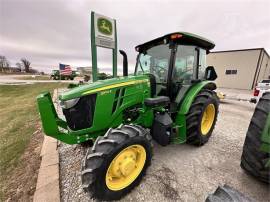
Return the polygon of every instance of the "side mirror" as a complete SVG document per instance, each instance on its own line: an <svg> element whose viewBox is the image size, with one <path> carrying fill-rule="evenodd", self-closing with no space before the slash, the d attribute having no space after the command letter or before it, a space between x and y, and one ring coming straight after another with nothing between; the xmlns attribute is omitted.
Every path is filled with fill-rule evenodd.
<svg viewBox="0 0 270 202"><path fill-rule="evenodd" d="M213 81L218 77L215 70L213 66L208 66L205 71L205 79L208 80Z"/></svg>

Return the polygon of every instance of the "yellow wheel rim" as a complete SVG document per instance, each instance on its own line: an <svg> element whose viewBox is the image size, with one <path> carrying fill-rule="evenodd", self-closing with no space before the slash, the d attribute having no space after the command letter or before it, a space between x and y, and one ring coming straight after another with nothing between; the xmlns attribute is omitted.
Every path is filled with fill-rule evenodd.
<svg viewBox="0 0 270 202"><path fill-rule="evenodd" d="M111 190L117 191L125 188L128 186L138 177L142 170L145 164L146 160L146 152L143 146L139 145L131 145L123 150L114 158L112 162L111 162L106 174L106 183L107 187Z"/></svg>
<svg viewBox="0 0 270 202"><path fill-rule="evenodd" d="M215 118L215 114L216 112L214 104L209 104L206 108L203 114L203 115L201 123L201 132L203 135L207 135L211 128L213 124Z"/></svg>

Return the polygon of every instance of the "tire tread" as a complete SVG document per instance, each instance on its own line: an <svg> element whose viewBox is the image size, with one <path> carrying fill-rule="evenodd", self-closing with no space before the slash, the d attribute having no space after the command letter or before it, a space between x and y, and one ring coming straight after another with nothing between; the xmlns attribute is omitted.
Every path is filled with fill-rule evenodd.
<svg viewBox="0 0 270 202"><path fill-rule="evenodd" d="M270 154L260 151L260 145L262 144L261 139L261 134L265 126L267 117L270 112L270 94L265 94L259 101L256 107L249 126L244 143L243 148L241 159L241 167L248 173L254 176L258 179L266 183L270 183L270 175L269 168L265 168L265 162L270 158Z"/></svg>

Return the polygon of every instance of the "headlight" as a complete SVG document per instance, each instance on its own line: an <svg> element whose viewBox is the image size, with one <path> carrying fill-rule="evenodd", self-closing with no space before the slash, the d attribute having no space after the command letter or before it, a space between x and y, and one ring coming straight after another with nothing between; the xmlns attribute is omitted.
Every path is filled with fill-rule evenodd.
<svg viewBox="0 0 270 202"><path fill-rule="evenodd" d="M67 109L71 108L77 104L80 98L77 98L73 99L64 101L60 101L60 105L63 109Z"/></svg>

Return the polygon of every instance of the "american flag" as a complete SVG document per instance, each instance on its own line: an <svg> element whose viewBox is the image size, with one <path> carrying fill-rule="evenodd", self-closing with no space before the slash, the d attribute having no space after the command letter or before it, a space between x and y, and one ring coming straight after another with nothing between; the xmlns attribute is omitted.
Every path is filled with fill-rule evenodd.
<svg viewBox="0 0 270 202"><path fill-rule="evenodd" d="M71 75L72 74L72 70L70 66L69 65L61 64L60 62L59 66L60 70L60 74L63 75Z"/></svg>

